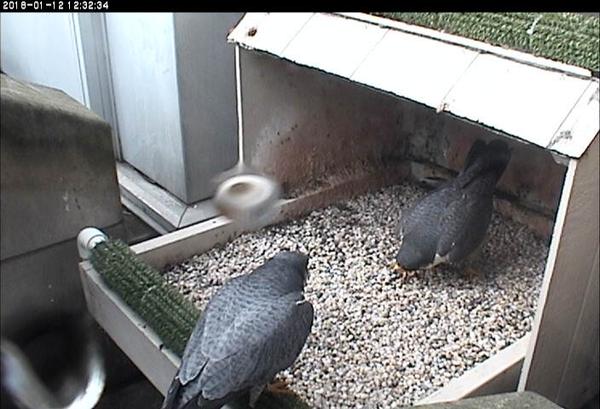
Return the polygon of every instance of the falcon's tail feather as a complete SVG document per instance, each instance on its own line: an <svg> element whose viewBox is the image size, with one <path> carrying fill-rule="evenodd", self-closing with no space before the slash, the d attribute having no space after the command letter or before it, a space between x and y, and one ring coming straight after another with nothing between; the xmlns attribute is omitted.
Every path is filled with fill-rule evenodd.
<svg viewBox="0 0 600 409"><path fill-rule="evenodd" d="M201 395L200 385L198 382L192 381L183 386L176 375L170 386L162 406L161 409L215 409L220 408L226 403L238 397L247 391L232 392L221 399L209 400L204 399Z"/></svg>
<svg viewBox="0 0 600 409"><path fill-rule="evenodd" d="M466 158L464 168L457 178L461 188L465 187L479 176L489 173L494 175L494 184L498 181L506 168L510 159L511 155L510 149L506 143L500 140L494 140L487 144L483 141L477 140L472 146Z"/></svg>
<svg viewBox="0 0 600 409"><path fill-rule="evenodd" d="M176 376L173 380L165 397L165 399L160 409L177 409L176 401L178 401L179 393L182 385L180 383Z"/></svg>
<svg viewBox="0 0 600 409"><path fill-rule="evenodd" d="M200 391L192 390L198 383L191 382L186 385L182 385L177 375L173 380L166 395L161 409L195 409L199 406L196 405L197 397Z"/></svg>

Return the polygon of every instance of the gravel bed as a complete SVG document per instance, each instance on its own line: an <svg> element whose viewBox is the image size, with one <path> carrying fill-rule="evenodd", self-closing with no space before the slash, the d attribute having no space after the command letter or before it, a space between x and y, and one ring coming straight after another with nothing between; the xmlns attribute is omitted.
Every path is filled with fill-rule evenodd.
<svg viewBox="0 0 600 409"><path fill-rule="evenodd" d="M541 283L548 247L524 226L494 214L488 240L482 251L479 277L471 278L453 268L442 266L403 280L388 269L398 248L394 232L402 209L424 194L425 190L413 184L403 183L314 211L305 217L250 233L165 270L166 278L201 309L216 290L229 278L251 271L280 250L289 249L307 252L310 256L306 298L314 304L316 315L312 332L301 355L292 368L282 374L293 390L315 408L395 408L410 404L432 393L466 371L517 340L530 330Z"/></svg>

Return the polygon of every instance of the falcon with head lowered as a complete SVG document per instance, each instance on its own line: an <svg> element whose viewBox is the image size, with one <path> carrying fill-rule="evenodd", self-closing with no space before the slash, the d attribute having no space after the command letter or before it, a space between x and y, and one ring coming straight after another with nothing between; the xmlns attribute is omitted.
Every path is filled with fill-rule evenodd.
<svg viewBox="0 0 600 409"><path fill-rule="evenodd" d="M446 182L422 198L411 208L402 215L398 228L400 247L396 257L396 268L408 271L432 267L442 263L460 263L476 252L483 242L490 223L493 210L493 194L496 184L507 167L511 154L507 144L499 140L493 140L488 144L478 140L472 146L467 156L463 170L452 180Z"/></svg>
<svg viewBox="0 0 600 409"><path fill-rule="evenodd" d="M254 406L265 386L271 382L277 373L291 366L299 355L312 328L314 311L312 305L303 296L304 285L308 275L307 267L308 257L302 253L282 251L251 273L230 280L212 297L202 314L186 346L180 367L173 380L163 404L162 409L180 409L187 408L215 409L240 396L249 392L250 406Z"/></svg>

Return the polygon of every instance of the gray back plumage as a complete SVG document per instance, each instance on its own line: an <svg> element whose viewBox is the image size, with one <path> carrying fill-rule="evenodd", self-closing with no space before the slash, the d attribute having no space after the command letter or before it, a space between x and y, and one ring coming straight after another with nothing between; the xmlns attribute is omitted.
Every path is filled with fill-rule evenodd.
<svg viewBox="0 0 600 409"><path fill-rule="evenodd" d="M232 279L221 288L208 303L187 344L180 368L167 395L163 408L179 409L199 399L207 408L220 406L237 393L245 391L254 386L263 385L271 381L275 374L290 366L300 353L311 330L314 312L311 304L304 300L302 293L306 276L307 257L299 253L281 252L250 274Z"/></svg>
<svg viewBox="0 0 600 409"><path fill-rule="evenodd" d="M457 262L462 260L475 250L482 242L489 226L493 209L493 193L495 186L505 169L510 158L510 151L503 141L493 141L488 144L478 140L471 148L462 171L453 179L443 184L420 200L410 209L403 214L398 227L401 245L395 260L403 267L410 270L426 267L432 264L437 257L450 262Z"/></svg>

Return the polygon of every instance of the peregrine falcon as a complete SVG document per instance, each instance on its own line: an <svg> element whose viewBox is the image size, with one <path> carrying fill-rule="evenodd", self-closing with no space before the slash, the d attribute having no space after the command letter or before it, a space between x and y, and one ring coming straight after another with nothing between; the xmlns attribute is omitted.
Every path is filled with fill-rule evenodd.
<svg viewBox="0 0 600 409"><path fill-rule="evenodd" d="M463 170L452 180L446 182L425 196L402 215L398 228L400 247L396 257L396 266L408 271L432 267L441 263L459 263L475 252L481 246L490 223L493 209L493 194L496 184L506 168L511 156L510 150L504 141L494 140L487 144L479 139L472 146L467 156Z"/></svg>
<svg viewBox="0 0 600 409"><path fill-rule="evenodd" d="M162 409L180 409L187 408L216 409L245 393L250 392L250 407L254 406L264 388L277 373L291 366L300 353L312 328L314 312L311 303L304 299L303 292L307 275L308 256L298 252L282 251L249 274L231 279L212 297L202 314L186 346L180 367L167 393Z"/></svg>

